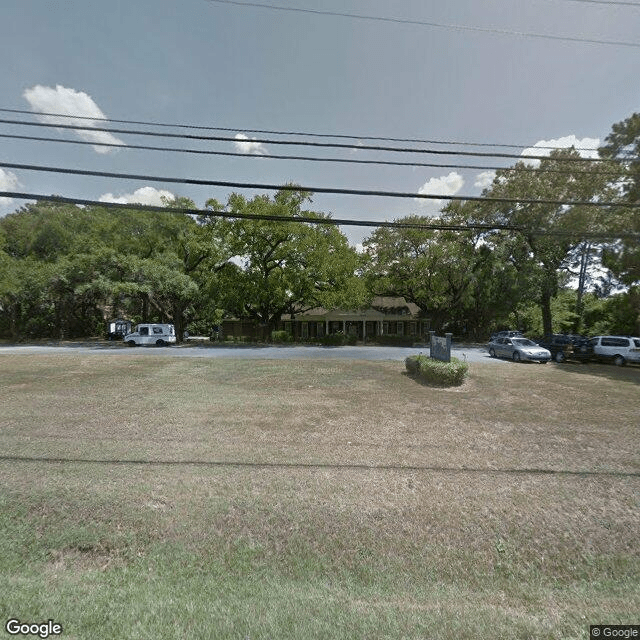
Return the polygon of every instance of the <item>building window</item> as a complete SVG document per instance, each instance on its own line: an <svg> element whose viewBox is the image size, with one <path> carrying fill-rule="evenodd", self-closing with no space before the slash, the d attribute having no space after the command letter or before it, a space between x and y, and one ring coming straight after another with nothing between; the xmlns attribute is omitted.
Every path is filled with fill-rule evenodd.
<svg viewBox="0 0 640 640"><path fill-rule="evenodd" d="M409 335L411 336L415 336L416 334L416 324L418 324L414 321L410 321L409 324Z"/></svg>
<svg viewBox="0 0 640 640"><path fill-rule="evenodd" d="M309 338L308 337L308 322L302 322L301 325L301 334L303 339Z"/></svg>

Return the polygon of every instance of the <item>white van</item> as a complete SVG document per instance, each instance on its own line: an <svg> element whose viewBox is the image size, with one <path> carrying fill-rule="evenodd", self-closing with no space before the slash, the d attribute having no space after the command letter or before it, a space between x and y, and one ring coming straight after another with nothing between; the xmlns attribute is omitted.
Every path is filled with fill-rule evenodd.
<svg viewBox="0 0 640 640"><path fill-rule="evenodd" d="M611 360L618 366L622 366L627 362L631 362L640 363L640 337L616 336L598 336L590 339L590 343L594 349L594 356L599 359L607 360Z"/></svg>
<svg viewBox="0 0 640 640"><path fill-rule="evenodd" d="M123 339L129 346L144 345L151 345L164 346L168 344L176 343L175 329L173 324L147 323L149 324L138 324L135 328L134 332L126 334Z"/></svg>

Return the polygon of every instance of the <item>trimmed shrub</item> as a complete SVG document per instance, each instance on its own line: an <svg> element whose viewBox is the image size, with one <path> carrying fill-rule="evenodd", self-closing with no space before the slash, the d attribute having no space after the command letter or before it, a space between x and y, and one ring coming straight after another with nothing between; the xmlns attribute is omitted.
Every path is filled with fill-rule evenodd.
<svg viewBox="0 0 640 640"><path fill-rule="evenodd" d="M271 332L271 341L274 343L287 343L293 341L293 335L285 330L274 331Z"/></svg>
<svg viewBox="0 0 640 640"><path fill-rule="evenodd" d="M464 381L468 372L468 364L456 358L452 357L449 363L430 358L429 356L420 355L406 358L405 363L406 369L410 374L419 376L422 380L430 384L440 386L460 386Z"/></svg>
<svg viewBox="0 0 640 640"><path fill-rule="evenodd" d="M407 370L409 374L414 375L419 374L419 362L418 360L419 356L410 356L405 359L405 365Z"/></svg>

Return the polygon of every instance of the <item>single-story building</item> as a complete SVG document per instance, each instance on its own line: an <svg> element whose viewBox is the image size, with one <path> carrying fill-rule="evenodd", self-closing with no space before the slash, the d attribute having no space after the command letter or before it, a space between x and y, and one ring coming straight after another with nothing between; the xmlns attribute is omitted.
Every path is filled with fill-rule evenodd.
<svg viewBox="0 0 640 640"><path fill-rule="evenodd" d="M428 339L431 326L430 319L423 317L417 305L407 302L403 297L377 296L372 301L370 306L362 310L326 309L320 307L291 314L284 314L281 318L277 329L289 332L297 339L307 340L337 334L350 335L361 341L365 341L383 336L413 337L417 340ZM227 319L222 322L222 332L225 337L236 337L245 336L250 338L267 339L267 328L259 325L253 321L236 319Z"/></svg>

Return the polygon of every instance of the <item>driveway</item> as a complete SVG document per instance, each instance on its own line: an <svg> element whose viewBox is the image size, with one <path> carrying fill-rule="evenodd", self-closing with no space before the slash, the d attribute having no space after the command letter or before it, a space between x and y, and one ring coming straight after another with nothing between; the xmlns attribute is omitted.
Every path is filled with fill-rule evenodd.
<svg viewBox="0 0 640 640"><path fill-rule="evenodd" d="M0 354L52 354L63 353L102 354L116 357L123 354L143 357L153 355L168 355L178 357L261 359L338 359L392 361L403 361L408 356L420 354L429 355L429 347L355 346L325 347L319 346L240 346L186 345L162 347L127 347L121 344L79 342L59 345L8 345L0 346ZM491 358L485 347L458 345L453 345L452 356L471 362L501 363L506 361Z"/></svg>

